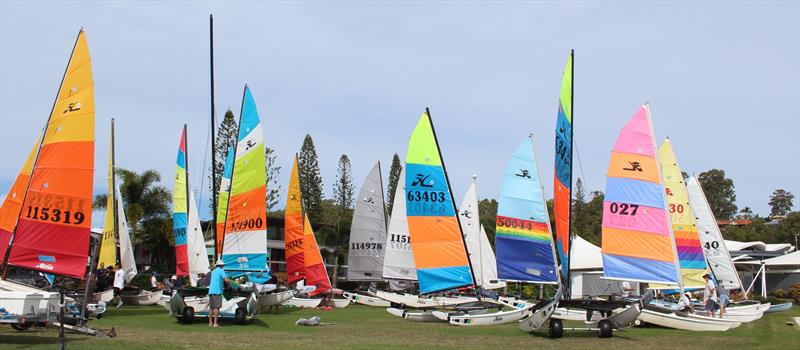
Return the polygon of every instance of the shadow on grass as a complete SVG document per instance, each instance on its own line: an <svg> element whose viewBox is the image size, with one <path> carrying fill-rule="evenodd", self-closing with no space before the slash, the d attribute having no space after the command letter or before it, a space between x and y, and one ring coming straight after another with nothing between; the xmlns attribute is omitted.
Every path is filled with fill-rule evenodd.
<svg viewBox="0 0 800 350"><path fill-rule="evenodd" d="M44 332L34 331L26 331L14 333L5 333L2 337L2 344L18 345L21 350L32 346L37 346L43 344L52 344L54 345L59 343L58 333L53 333L48 330ZM67 336L66 343L67 345L80 343L86 340L79 337L70 336L72 333L67 332Z"/></svg>

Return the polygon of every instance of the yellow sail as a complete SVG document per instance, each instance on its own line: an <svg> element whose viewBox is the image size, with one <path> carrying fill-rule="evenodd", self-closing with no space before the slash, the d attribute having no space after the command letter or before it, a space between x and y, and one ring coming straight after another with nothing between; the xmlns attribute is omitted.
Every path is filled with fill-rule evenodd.
<svg viewBox="0 0 800 350"><path fill-rule="evenodd" d="M110 146L108 173L108 192L106 203L106 209L103 233L99 255L98 266L102 264L106 267L115 265L117 260L116 243L116 227L114 218L115 208L114 168L114 148L113 121L112 124L112 130Z"/></svg>

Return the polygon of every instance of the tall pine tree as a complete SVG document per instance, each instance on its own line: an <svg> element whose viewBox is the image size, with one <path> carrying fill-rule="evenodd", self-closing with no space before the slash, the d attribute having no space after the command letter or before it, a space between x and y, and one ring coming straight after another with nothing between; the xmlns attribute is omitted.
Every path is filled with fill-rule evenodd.
<svg viewBox="0 0 800 350"><path fill-rule="evenodd" d="M279 181L281 166L277 165L277 155L273 149L269 147L265 147L267 192L266 195L266 208L268 213L276 210L280 200L280 195L282 192L282 186Z"/></svg>
<svg viewBox="0 0 800 350"><path fill-rule="evenodd" d="M387 198L387 205L388 213L392 213L394 200L396 194L397 186L402 169L401 160L396 152L393 157L388 179Z"/></svg>
<svg viewBox="0 0 800 350"><path fill-rule="evenodd" d="M348 156L344 154L339 159L336 182L333 189L334 199L338 208L342 214L352 207L354 200L354 190L352 181L351 164Z"/></svg>
<svg viewBox="0 0 800 350"><path fill-rule="evenodd" d="M298 157L300 188L303 198L307 215L313 224L319 223L322 217L323 183L318 162L318 158L311 135L307 133L300 151Z"/></svg>
<svg viewBox="0 0 800 350"><path fill-rule="evenodd" d="M230 149L235 149L238 136L238 126L234 114L229 108L225 114L221 123L217 131L213 165L217 176L213 179L215 186L214 188L210 182L209 184L209 192L211 193L215 187L219 191L225 160ZM214 210L212 201L209 205L212 211ZM213 195L218 197L218 193Z"/></svg>

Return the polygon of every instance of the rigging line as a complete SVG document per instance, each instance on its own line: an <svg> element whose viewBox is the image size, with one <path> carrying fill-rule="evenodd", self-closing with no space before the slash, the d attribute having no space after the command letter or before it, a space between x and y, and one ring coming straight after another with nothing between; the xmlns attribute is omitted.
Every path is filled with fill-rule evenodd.
<svg viewBox="0 0 800 350"><path fill-rule="evenodd" d="M577 157L579 168L581 174L581 178L584 186L584 188L591 188L588 183L583 170L582 166L582 162L579 153L579 148L575 138L573 136L572 140L574 147L575 153Z"/></svg>

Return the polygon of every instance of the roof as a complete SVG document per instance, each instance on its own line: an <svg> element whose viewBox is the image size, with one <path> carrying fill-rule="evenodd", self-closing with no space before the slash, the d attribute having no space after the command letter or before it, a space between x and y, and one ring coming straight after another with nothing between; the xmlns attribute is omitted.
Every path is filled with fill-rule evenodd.
<svg viewBox="0 0 800 350"><path fill-rule="evenodd" d="M795 251L795 252L764 260L765 265L772 267L772 266L795 267L800 267L800 251ZM760 265L762 261L746 261L742 262L737 262L737 264L743 264Z"/></svg>
<svg viewBox="0 0 800 350"><path fill-rule="evenodd" d="M717 220L717 225L720 226L724 226L728 225L739 226L748 225L752 223L752 220L746 219L736 219L734 220Z"/></svg>

